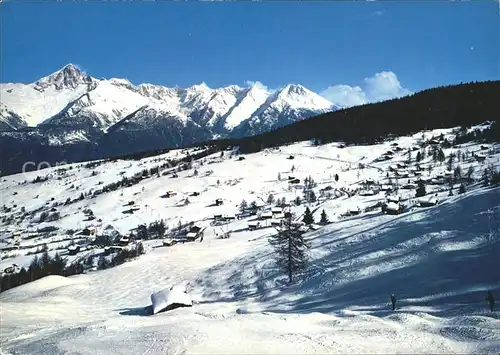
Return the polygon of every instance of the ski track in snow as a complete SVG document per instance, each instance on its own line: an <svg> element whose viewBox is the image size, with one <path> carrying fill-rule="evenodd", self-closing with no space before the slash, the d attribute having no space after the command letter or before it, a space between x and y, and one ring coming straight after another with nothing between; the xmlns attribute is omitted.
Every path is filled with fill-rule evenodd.
<svg viewBox="0 0 500 355"><path fill-rule="evenodd" d="M378 211L347 218L338 217L349 208L367 207L382 198L375 196L343 196L311 207L317 220L323 208L334 223L305 234L311 245L311 264L304 277L293 285L286 285L284 275L273 265L273 252L267 241L272 229L244 230L248 220L237 220L227 227L234 232L228 240L214 237L226 227L211 227L209 219L214 213L235 213L241 199L262 201L271 192L290 201L302 192L287 190L287 181L277 181L276 175L303 177L313 175L319 186L349 187L355 181L380 177L380 171L394 162L372 163L358 175L357 161L370 162L389 148L389 143L366 147L336 148L335 144L313 147L306 143L297 143L280 149L247 155L245 161L225 160L217 162L218 153L210 157L216 163L197 166L199 177L191 177L192 171L181 172L176 180L166 177L146 179L139 184L60 208L64 218L51 224L63 229L84 227L81 210L90 206L94 213L123 233L143 222L164 218L171 227L180 219L197 221L207 229L203 242L180 244L170 248L155 248L139 258L110 269L70 277L50 276L0 294L1 339L0 354L186 354L413 353L500 353L500 313L487 310L484 298L487 288L500 295L500 238L491 237L487 211L500 206L500 188L472 190L461 196L446 197L447 191L438 193L442 203L434 208L415 209L398 216L383 215ZM179 150L161 156L135 161L115 161L90 169L76 168L61 180L52 179L40 184L17 184L26 179L30 182L39 172L7 176L0 187L5 204L17 203L33 211L52 197L61 202L77 193L68 186L76 184L81 192L121 179L121 170L128 176L159 164L153 159L179 157ZM193 301L193 307L181 308L151 316L146 311L152 293L178 283L185 283ZM15 261L24 266L32 258L12 253L13 258L2 259L0 267L5 268ZM123 205L132 199L140 209L133 215L122 215ZM197 197L190 197L191 204L179 208L178 203L193 191L203 192ZM399 145L410 147L417 136L398 138ZM168 190L177 191L180 195L172 199L159 198ZM391 292L399 298L394 313L389 306ZM208 207L218 197L225 198L224 206ZM40 242L27 238L21 242L25 248ZM333 183L331 175L338 172L341 178L338 184ZM63 244L61 236L55 236L52 245ZM402 191L402 195L413 199L413 191ZM152 247L160 241L147 241L145 246ZM300 215L306 207L300 206L294 209ZM289 154L296 155L294 160L285 159ZM352 170L343 171L351 163Z"/></svg>

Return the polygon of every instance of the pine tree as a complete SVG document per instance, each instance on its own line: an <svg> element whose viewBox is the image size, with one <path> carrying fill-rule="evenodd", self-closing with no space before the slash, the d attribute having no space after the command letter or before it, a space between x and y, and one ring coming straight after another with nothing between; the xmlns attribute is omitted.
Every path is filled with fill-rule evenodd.
<svg viewBox="0 0 500 355"><path fill-rule="evenodd" d="M444 151L440 148L438 151L437 157L439 162L442 163L444 162L446 158L445 155Z"/></svg>
<svg viewBox="0 0 500 355"><path fill-rule="evenodd" d="M339 176L336 172L335 177L335 181L338 182L339 180Z"/></svg>
<svg viewBox="0 0 500 355"><path fill-rule="evenodd" d="M270 205L274 203L275 199L274 200L274 196L273 194L269 194L267 199L267 203L270 204Z"/></svg>
<svg viewBox="0 0 500 355"><path fill-rule="evenodd" d="M247 210L248 206L248 205L247 201L243 199L241 203L240 204L239 209L241 213L243 213Z"/></svg>
<svg viewBox="0 0 500 355"><path fill-rule="evenodd" d="M280 181L281 181L281 175L282 174L278 173L277 180Z"/></svg>
<svg viewBox="0 0 500 355"><path fill-rule="evenodd" d="M30 281L32 281L36 280L41 277L40 276L41 273L40 262L37 255L35 255L31 262L28 270L29 274Z"/></svg>
<svg viewBox="0 0 500 355"><path fill-rule="evenodd" d="M314 218L309 208L310 207L306 207L303 218L303 222L307 225L314 223Z"/></svg>
<svg viewBox="0 0 500 355"><path fill-rule="evenodd" d="M56 253L54 257L51 261L51 266L53 273L59 275L63 275L66 267L66 260L61 257L59 253Z"/></svg>
<svg viewBox="0 0 500 355"><path fill-rule="evenodd" d="M292 222L292 214L289 217L285 219L283 225L278 229L278 233L269 239L269 243L273 246L276 253L276 257L275 259L278 266L280 268L288 274L288 279L289 283L292 283L295 276L306 269L308 258L307 252L308 246L302 235L300 229L300 225Z"/></svg>
<svg viewBox="0 0 500 355"><path fill-rule="evenodd" d="M453 165L455 156L452 152L449 156L447 164L447 167L448 171L452 171L453 169Z"/></svg>
<svg viewBox="0 0 500 355"><path fill-rule="evenodd" d="M295 199L295 203L297 206L301 205L301 200L299 196L298 195Z"/></svg>
<svg viewBox="0 0 500 355"><path fill-rule="evenodd" d="M462 184L464 183L460 184L459 190L459 194L462 194L466 192L466 189L464 184Z"/></svg>
<svg viewBox="0 0 500 355"><path fill-rule="evenodd" d="M416 160L418 162L420 162L422 159L422 155L420 151L417 153Z"/></svg>
<svg viewBox="0 0 500 355"><path fill-rule="evenodd" d="M472 174L474 173L474 169L473 166L469 166L468 170L467 171L467 178L470 182L472 179Z"/></svg>
<svg viewBox="0 0 500 355"><path fill-rule="evenodd" d="M320 223L323 224L328 224L329 222L328 217L324 209L323 208L321 215Z"/></svg>
<svg viewBox="0 0 500 355"><path fill-rule="evenodd" d="M426 195L426 191L425 184L421 181L419 181L418 184L416 191L416 197L421 197Z"/></svg>
<svg viewBox="0 0 500 355"><path fill-rule="evenodd" d="M458 165L457 165L454 171L454 175L455 179L461 179L462 177L462 171L460 166Z"/></svg>

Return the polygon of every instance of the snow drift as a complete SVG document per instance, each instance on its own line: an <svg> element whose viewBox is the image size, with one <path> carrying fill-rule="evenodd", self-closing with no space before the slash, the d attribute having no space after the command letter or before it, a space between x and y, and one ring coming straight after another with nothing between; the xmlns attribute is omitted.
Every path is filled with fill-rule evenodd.
<svg viewBox="0 0 500 355"><path fill-rule="evenodd" d="M169 310L180 307L188 307L192 306L192 301L190 296L188 295L185 287L181 285L175 285L171 287L152 294L151 296L152 306L152 311L154 315L160 312Z"/></svg>

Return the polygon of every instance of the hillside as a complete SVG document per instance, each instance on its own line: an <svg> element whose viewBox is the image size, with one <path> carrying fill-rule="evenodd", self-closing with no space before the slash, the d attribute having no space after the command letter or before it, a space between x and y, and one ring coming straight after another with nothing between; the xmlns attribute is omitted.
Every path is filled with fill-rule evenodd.
<svg viewBox="0 0 500 355"><path fill-rule="evenodd" d="M490 130L491 121L465 129L458 127L419 132L368 145L347 145L335 142L317 146L307 141L241 155L236 148L220 151L197 147L141 158L79 163L3 177L0 192L4 202L0 231L3 258L0 269L13 268L2 279L2 288L11 288L0 294L2 326L2 353L160 354L231 353L499 353L498 307L491 313L484 299L488 289L500 300L500 272L496 266L500 253L499 192L500 145L468 140ZM310 246L308 267L288 286L285 273L275 266L276 254L267 241L283 218L281 212L266 220L273 209L290 212L300 221L308 206L316 222L302 231ZM23 268L28 268L34 255L43 258L43 245L51 257L57 253L69 264L81 264L85 273L68 277L52 275L14 287ZM150 294L176 284L185 284L194 306L149 316ZM117 250L107 254L102 242L107 239L119 250L132 250L142 243L147 253L112 266ZM187 240L190 222L204 230L203 239ZM397 199L402 210L389 210L388 199ZM239 209L244 199L259 210L256 214L249 213L250 207ZM396 311L390 310L390 296L393 292L398 300ZM426 187L422 198L414 197L419 183ZM314 181L311 195L304 181L310 175ZM162 220L168 229L159 234L156 222ZM323 209L330 223L318 223ZM71 247L78 244L82 249L70 256ZM96 235L83 235L92 229Z"/></svg>

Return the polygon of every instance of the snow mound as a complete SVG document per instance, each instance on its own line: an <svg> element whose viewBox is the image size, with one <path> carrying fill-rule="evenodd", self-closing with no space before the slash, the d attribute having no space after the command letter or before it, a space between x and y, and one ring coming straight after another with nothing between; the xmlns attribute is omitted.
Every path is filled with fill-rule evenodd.
<svg viewBox="0 0 500 355"><path fill-rule="evenodd" d="M153 314L179 307L192 306L192 301L191 297L187 293L185 286L181 285L175 285L171 287L160 291L151 295L152 307Z"/></svg>
<svg viewBox="0 0 500 355"><path fill-rule="evenodd" d="M49 292L64 287L77 284L78 282L73 278L68 278L63 276L55 275L50 275L40 279L14 288L6 291L2 295L2 301L20 301L21 299L25 299L36 298Z"/></svg>

